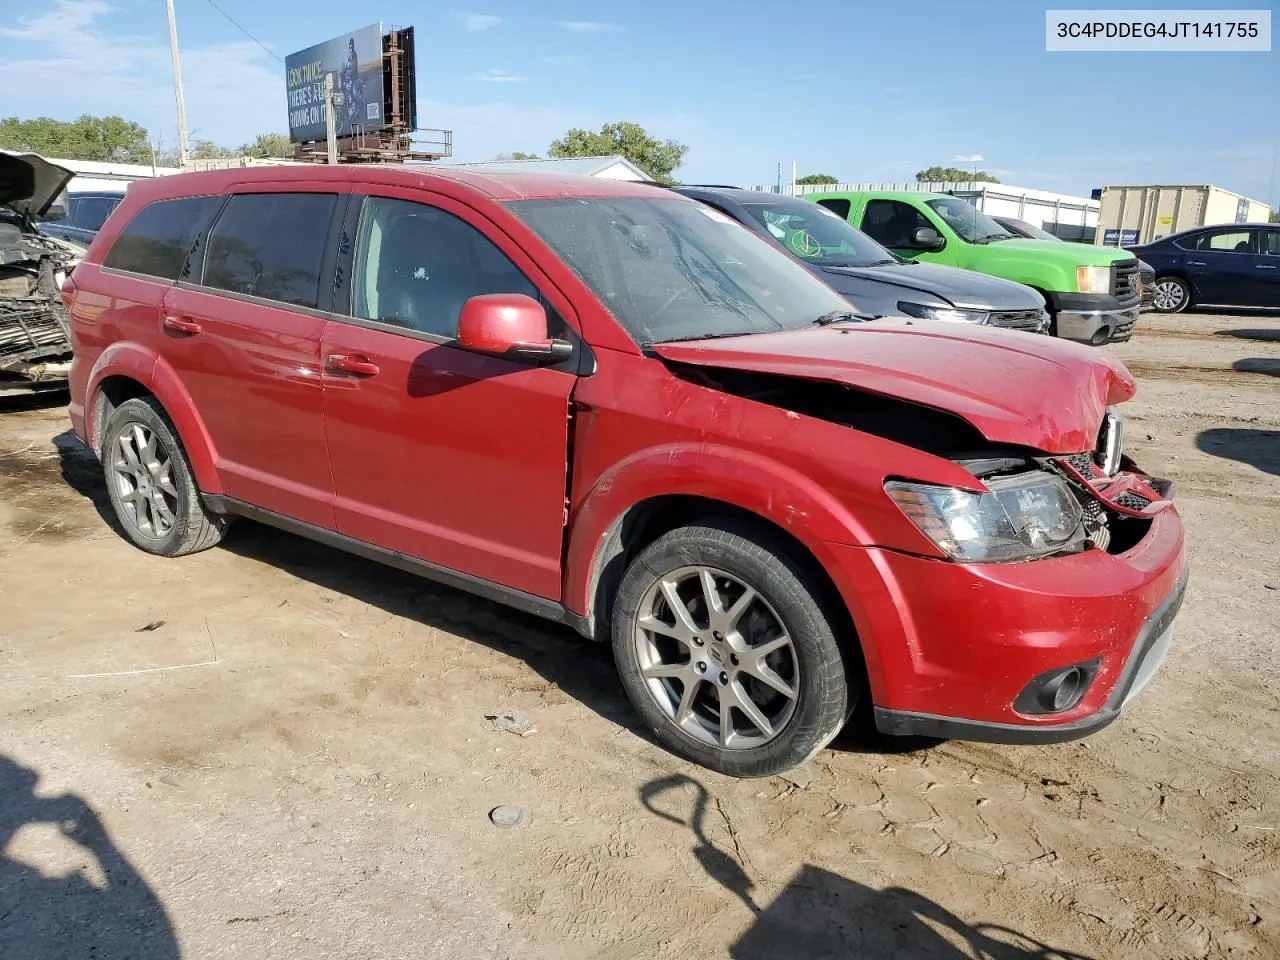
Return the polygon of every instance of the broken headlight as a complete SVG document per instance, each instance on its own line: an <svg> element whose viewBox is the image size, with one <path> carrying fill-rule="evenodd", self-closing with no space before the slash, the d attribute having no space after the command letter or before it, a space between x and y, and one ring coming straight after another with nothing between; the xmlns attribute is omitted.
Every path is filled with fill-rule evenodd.
<svg viewBox="0 0 1280 960"><path fill-rule="evenodd" d="M899 481L885 483L885 490L905 514L935 544L954 559L970 562L995 562L1024 560L1060 552L1082 543L1083 530L1080 505L1062 480L1046 472L1034 471L983 480L989 492L975 493L957 488Z"/></svg>
<svg viewBox="0 0 1280 960"><path fill-rule="evenodd" d="M963 322L979 324L987 324L990 318L990 312L985 310L975 310L927 305L902 301L897 304L898 311L908 316L920 319L948 322Z"/></svg>

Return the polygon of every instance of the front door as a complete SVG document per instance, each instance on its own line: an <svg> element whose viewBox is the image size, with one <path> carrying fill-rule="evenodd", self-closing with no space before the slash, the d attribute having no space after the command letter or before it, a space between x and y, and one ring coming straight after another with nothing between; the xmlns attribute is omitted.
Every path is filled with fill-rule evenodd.
<svg viewBox="0 0 1280 960"><path fill-rule="evenodd" d="M502 292L550 296L565 314L569 306L511 241L468 208L442 197L425 204L406 195L368 197L343 232L355 240L351 268L339 270L351 319L330 321L323 338L325 419L334 487L337 530L353 538L542 597L559 599L566 496L570 396L577 378L572 372L462 351L453 344L462 303L473 295Z"/></svg>
<svg viewBox="0 0 1280 960"><path fill-rule="evenodd" d="M231 196L208 235L194 252L190 278L169 289L160 320L167 340L163 354L190 393L216 451L216 468L228 496L291 518L327 528L333 527L332 490L323 423L320 350L325 320L317 305L331 292L321 282L331 225L340 215L340 193L264 191L256 184L255 191Z"/></svg>
<svg viewBox="0 0 1280 960"><path fill-rule="evenodd" d="M903 257L925 261L952 264L956 262L957 252L954 248L958 241L950 239L944 230L917 207L899 200L874 199L867 202L862 218L860 229L884 246ZM915 231L922 228L927 228L940 234L947 242L942 250L933 251L920 247L915 241Z"/></svg>
<svg viewBox="0 0 1280 960"><path fill-rule="evenodd" d="M1195 291L1195 301L1205 304L1245 305L1250 302L1254 280L1254 252L1256 248L1256 230L1245 228L1226 228L1200 235L1197 242L1197 249L1188 252L1185 263Z"/></svg>

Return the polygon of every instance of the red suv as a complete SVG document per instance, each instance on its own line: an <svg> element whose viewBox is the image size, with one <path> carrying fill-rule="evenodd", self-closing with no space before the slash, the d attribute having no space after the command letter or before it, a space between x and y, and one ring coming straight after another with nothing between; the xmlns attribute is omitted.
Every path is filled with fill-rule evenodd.
<svg viewBox="0 0 1280 960"><path fill-rule="evenodd" d="M75 349L70 412L76 433L99 455L121 527L142 550L175 557L215 545L234 516L250 517L541 615L612 643L624 688L643 719L673 751L731 775L768 775L800 762L830 741L866 695L882 732L1014 742L1073 739L1104 726L1150 677L1165 653L1185 583L1183 530L1166 482L1144 475L1124 454L1118 405L1135 391L1131 375L1108 355L1026 334L905 320L867 320L804 268L717 211L667 190L595 179L367 166L290 166L171 176L133 185L65 289Z"/></svg>

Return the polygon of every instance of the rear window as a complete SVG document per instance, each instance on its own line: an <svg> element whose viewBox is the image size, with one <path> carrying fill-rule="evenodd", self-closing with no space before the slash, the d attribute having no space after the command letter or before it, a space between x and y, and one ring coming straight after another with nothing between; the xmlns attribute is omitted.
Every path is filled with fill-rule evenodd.
<svg viewBox="0 0 1280 960"><path fill-rule="evenodd" d="M848 220L851 207L850 200L843 198L828 198L815 201L820 205L831 211L843 219Z"/></svg>
<svg viewBox="0 0 1280 960"><path fill-rule="evenodd" d="M103 267L125 270L167 280L176 280L180 275L195 238L223 198L216 196L204 196L152 202L140 210L115 240L103 261Z"/></svg>
<svg viewBox="0 0 1280 960"><path fill-rule="evenodd" d="M209 235L202 285L237 293L312 308L317 307L319 282L328 231L337 200L336 194L310 193L259 193L233 195Z"/></svg>

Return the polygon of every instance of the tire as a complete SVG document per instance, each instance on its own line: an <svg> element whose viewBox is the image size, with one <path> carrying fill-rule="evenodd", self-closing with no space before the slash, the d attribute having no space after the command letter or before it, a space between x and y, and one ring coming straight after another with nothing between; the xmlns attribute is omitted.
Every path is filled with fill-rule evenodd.
<svg viewBox="0 0 1280 960"><path fill-rule="evenodd" d="M1155 282L1155 292L1151 306L1156 312L1170 314L1181 312L1191 304L1191 291L1188 283L1181 278L1173 276L1158 277Z"/></svg>
<svg viewBox="0 0 1280 960"><path fill-rule="evenodd" d="M109 496L122 531L139 549L161 556L175 557L199 552L219 543L228 525L228 519L208 511L203 502L177 432L161 404L153 396L126 400L112 412L104 430L100 455Z"/></svg>
<svg viewBox="0 0 1280 960"><path fill-rule="evenodd" d="M771 776L804 762L833 739L848 718L857 689L833 628L806 573L769 539L735 523L715 524L681 527L655 540L632 561L622 578L614 605L612 638L615 660L628 698L657 738L674 752L701 765L734 777ZM714 617L707 601L708 578L717 596ZM688 616L682 620L671 603L672 592ZM752 651L766 645L774 649L765 657ZM744 600L748 587L755 595Z"/></svg>

